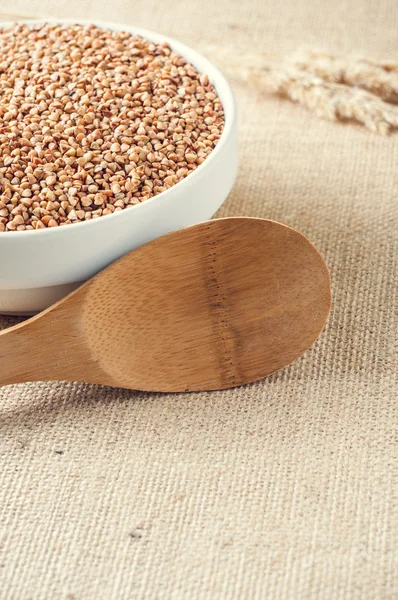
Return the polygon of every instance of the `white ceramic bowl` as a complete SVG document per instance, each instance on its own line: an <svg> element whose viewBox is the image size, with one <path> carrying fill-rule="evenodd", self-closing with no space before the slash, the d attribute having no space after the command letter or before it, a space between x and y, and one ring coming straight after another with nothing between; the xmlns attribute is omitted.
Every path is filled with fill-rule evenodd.
<svg viewBox="0 0 398 600"><path fill-rule="evenodd" d="M165 233L211 218L227 197L236 176L238 158L236 110L233 94L228 83L220 71L208 60L184 44L157 33L129 26L95 21L94 25L114 30L124 30L158 43L166 42L200 71L208 75L222 101L225 113L225 126L221 137L216 147L207 159L191 174L173 187L157 196L129 209L93 220L61 227L32 231L0 233L0 313L17 314L32 314L45 308L74 289L84 281L125 253ZM52 20L59 23L89 23L78 19L74 20ZM29 21L30 24L44 21Z"/></svg>

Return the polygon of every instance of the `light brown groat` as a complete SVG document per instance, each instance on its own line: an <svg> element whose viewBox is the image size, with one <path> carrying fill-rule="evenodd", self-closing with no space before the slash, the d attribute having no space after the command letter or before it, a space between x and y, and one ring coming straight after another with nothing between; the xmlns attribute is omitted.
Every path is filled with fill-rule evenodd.
<svg viewBox="0 0 398 600"><path fill-rule="evenodd" d="M46 24L32 27L22 24L0 31L0 231L8 231L54 227L100 217L135 205L173 186L197 168L216 146L225 125L222 104L207 76L200 73L166 44L155 44L128 33L105 30L92 26Z"/></svg>

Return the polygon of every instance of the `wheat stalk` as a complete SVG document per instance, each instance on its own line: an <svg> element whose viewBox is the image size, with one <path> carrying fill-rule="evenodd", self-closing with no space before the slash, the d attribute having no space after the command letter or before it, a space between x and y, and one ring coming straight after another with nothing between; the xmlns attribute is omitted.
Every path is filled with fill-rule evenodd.
<svg viewBox="0 0 398 600"><path fill-rule="evenodd" d="M370 130L383 135L389 134L393 129L398 128L398 108L389 105L373 94L366 91L341 84L328 82L318 77L294 67L279 67L278 69L270 68L252 75L254 81L256 81L271 93L284 97L305 106L323 118L334 121L355 121L366 126Z"/></svg>
<svg viewBox="0 0 398 600"><path fill-rule="evenodd" d="M391 61L378 62L363 58L335 56L326 52L309 48L301 48L286 60L296 67L314 74L329 82L339 83L354 87L359 87L371 92L389 102L398 102L398 64Z"/></svg>
<svg viewBox="0 0 398 600"><path fill-rule="evenodd" d="M385 75L390 74L390 83L398 74L398 64L384 62L374 66L374 72L378 69L384 77L370 79L369 75L367 86L365 77L363 86L369 89L361 89L353 77L343 83L337 68L328 70L323 67L317 72L314 66L318 62L309 57L318 57L326 55L317 50L310 50L306 61L300 62L298 53L284 61L275 56L258 53L240 53L238 57L232 49L214 48L214 53L219 63L232 79L246 82L258 89L263 89L269 93L284 97L307 107L321 117L334 121L354 121L381 135L387 135L398 128L398 108L384 101L382 97L393 97L395 88L387 86ZM368 74L373 64L368 60ZM314 68L315 74L310 71Z"/></svg>

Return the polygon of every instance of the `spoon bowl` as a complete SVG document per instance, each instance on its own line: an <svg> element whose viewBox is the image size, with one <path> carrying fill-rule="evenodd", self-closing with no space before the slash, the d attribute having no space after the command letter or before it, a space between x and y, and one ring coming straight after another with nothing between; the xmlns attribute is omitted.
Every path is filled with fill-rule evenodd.
<svg viewBox="0 0 398 600"><path fill-rule="evenodd" d="M225 389L260 379L295 360L314 343L324 326L330 310L331 299L329 273L320 253L303 235L284 225L268 220L239 217L204 222L161 237L124 256L67 297L37 316L0 334L0 384L55 379L86 382L142 390L171 392Z"/></svg>

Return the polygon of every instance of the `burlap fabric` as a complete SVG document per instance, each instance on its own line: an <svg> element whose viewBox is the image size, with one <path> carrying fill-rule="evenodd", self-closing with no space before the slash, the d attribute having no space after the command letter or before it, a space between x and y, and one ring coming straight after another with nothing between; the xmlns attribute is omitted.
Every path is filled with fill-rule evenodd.
<svg viewBox="0 0 398 600"><path fill-rule="evenodd" d="M234 83L240 110L241 167L235 188L219 215L247 215L275 219L301 230L320 248L331 270L335 305L328 326L319 341L300 361L258 384L219 393L162 395L62 383L17 386L0 389L0 600L228 599L390 600L398 597L397 498L397 375L398 135L384 139L359 127L326 122L287 102L266 97L235 77ZM216 48L285 55L304 42L342 52L358 51L370 56L398 58L398 5L395 1L347 0L224 1L86 0L14 0L13 5L1 0L0 9L26 15L99 18L141 25L178 37L218 61Z"/></svg>

